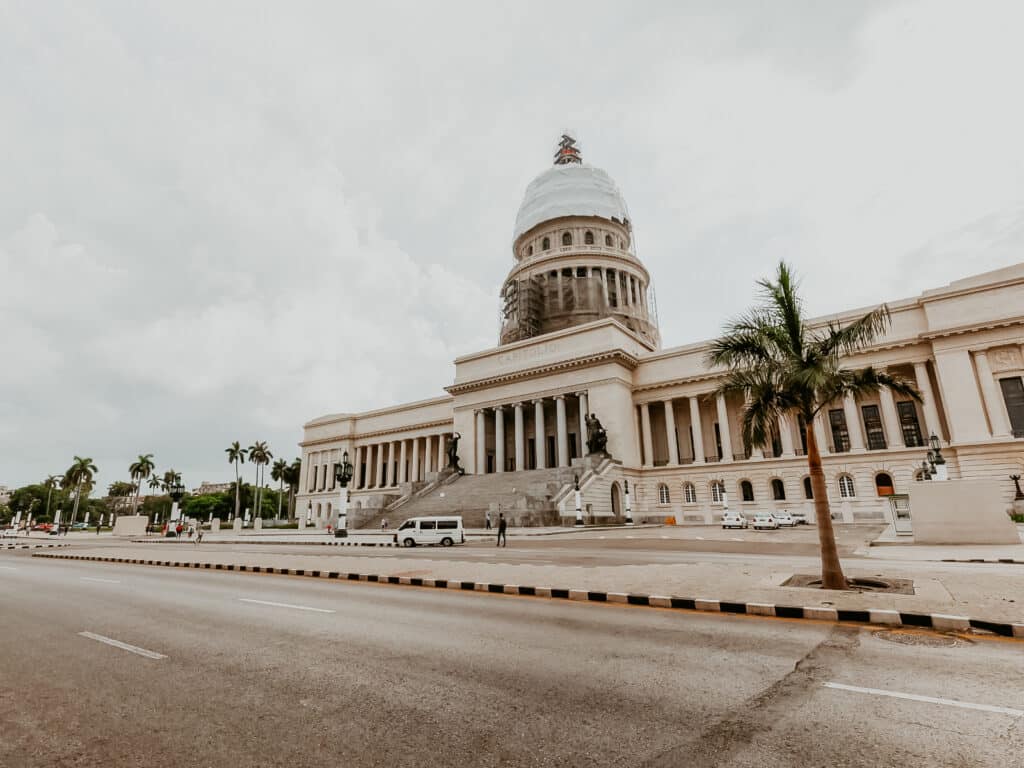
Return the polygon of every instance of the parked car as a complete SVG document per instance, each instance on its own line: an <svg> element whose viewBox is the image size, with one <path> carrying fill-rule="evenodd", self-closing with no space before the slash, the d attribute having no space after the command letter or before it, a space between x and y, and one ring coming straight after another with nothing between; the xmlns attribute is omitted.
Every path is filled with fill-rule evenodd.
<svg viewBox="0 0 1024 768"><path fill-rule="evenodd" d="M752 526L755 530L764 529L769 529L773 530L779 528L779 524L773 516L769 513L764 512L755 514Z"/></svg>
<svg viewBox="0 0 1024 768"><path fill-rule="evenodd" d="M88 527L88 523L79 521L71 525L71 530L86 530Z"/></svg>
<svg viewBox="0 0 1024 768"><path fill-rule="evenodd" d="M41 531L48 532L54 529L54 523L38 523L32 527L32 531Z"/></svg>
<svg viewBox="0 0 1024 768"><path fill-rule="evenodd" d="M465 543L465 537L462 516L430 516L411 518L407 520L396 530L393 541L407 547L412 547L420 545L438 544L442 546L448 546Z"/></svg>
<svg viewBox="0 0 1024 768"><path fill-rule="evenodd" d="M17 529L12 528L8 528L0 531L0 537L16 537L19 532Z"/></svg>
<svg viewBox="0 0 1024 768"><path fill-rule="evenodd" d="M795 525L808 525L809 521L807 516L805 512L799 511L791 512L790 515L793 520Z"/></svg>
<svg viewBox="0 0 1024 768"><path fill-rule="evenodd" d="M793 527L797 524L794 519L788 512L782 511L777 511L770 514L781 527Z"/></svg>
<svg viewBox="0 0 1024 768"><path fill-rule="evenodd" d="M749 524L747 518L736 512L728 511L723 514L722 523L722 529L737 528L744 529L748 527Z"/></svg>

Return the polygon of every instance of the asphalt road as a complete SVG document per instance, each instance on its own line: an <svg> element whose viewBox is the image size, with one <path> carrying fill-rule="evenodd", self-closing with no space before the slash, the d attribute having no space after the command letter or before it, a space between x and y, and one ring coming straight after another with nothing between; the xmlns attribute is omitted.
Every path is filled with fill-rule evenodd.
<svg viewBox="0 0 1024 768"><path fill-rule="evenodd" d="M1024 656L1019 642L964 640L907 631L896 633L742 616L708 616L638 608L288 578L32 559L25 554L2 553L0 565L0 764L6 768L37 766L333 766L1001 766L1018 764L1024 751Z"/></svg>

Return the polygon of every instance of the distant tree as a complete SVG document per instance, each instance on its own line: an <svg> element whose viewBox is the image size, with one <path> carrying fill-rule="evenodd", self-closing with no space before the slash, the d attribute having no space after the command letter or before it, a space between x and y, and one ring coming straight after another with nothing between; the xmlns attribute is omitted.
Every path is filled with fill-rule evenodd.
<svg viewBox="0 0 1024 768"><path fill-rule="evenodd" d="M281 503L283 496L283 491L285 479L285 475L288 465L284 459L279 459L273 463L271 474L272 479L279 481L277 518L281 518Z"/></svg>
<svg viewBox="0 0 1024 768"><path fill-rule="evenodd" d="M295 458L292 463L288 465L284 472L284 480L289 489L288 497L289 507L289 520L294 522L295 516L294 504L301 477L301 459Z"/></svg>
<svg viewBox="0 0 1024 768"><path fill-rule="evenodd" d="M228 455L229 463L233 464L236 472L236 487L234 516L238 518L240 511L240 497L241 489L240 482L239 464L246 461L246 450L241 447L239 441L235 441L225 450Z"/></svg>
<svg viewBox="0 0 1024 768"><path fill-rule="evenodd" d="M262 470L264 466L268 464L273 455L264 441L258 441L248 448L249 460L256 465L256 496L253 517L261 516L260 511L262 491Z"/></svg>
<svg viewBox="0 0 1024 768"><path fill-rule="evenodd" d="M64 475L64 487L75 489L75 497L71 520L72 524L76 521L82 494L87 494L91 489L94 476L98 469L91 458L86 458L75 456L72 464Z"/></svg>
<svg viewBox="0 0 1024 768"><path fill-rule="evenodd" d="M139 455L137 460L130 465L130 475L135 485L135 500L132 509L132 515L137 514L138 502L141 489L142 481L155 472L155 463L153 460L153 454L146 454L144 455Z"/></svg>

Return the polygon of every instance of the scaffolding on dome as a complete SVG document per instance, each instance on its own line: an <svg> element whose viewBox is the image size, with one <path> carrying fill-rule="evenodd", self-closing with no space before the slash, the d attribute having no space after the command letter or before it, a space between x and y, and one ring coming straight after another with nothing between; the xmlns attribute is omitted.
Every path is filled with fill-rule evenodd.
<svg viewBox="0 0 1024 768"><path fill-rule="evenodd" d="M563 133L559 141L559 145L554 157L554 165L578 164L582 164L582 159L580 150L576 145L576 139L567 133Z"/></svg>
<svg viewBox="0 0 1024 768"><path fill-rule="evenodd" d="M542 285L537 277L533 276L512 281L508 283L503 294L501 338L501 343L508 343L531 338L540 334L541 317L543 310Z"/></svg>

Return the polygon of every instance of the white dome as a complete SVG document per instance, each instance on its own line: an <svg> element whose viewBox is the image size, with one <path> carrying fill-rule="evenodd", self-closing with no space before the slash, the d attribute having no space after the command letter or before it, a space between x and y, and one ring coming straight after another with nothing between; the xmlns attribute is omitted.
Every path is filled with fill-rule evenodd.
<svg viewBox="0 0 1024 768"><path fill-rule="evenodd" d="M524 233L540 223L565 216L593 216L625 222L629 218L625 202L616 184L606 172L596 167L580 164L554 165L535 178L528 186L516 219L514 234L515 241Z"/></svg>

